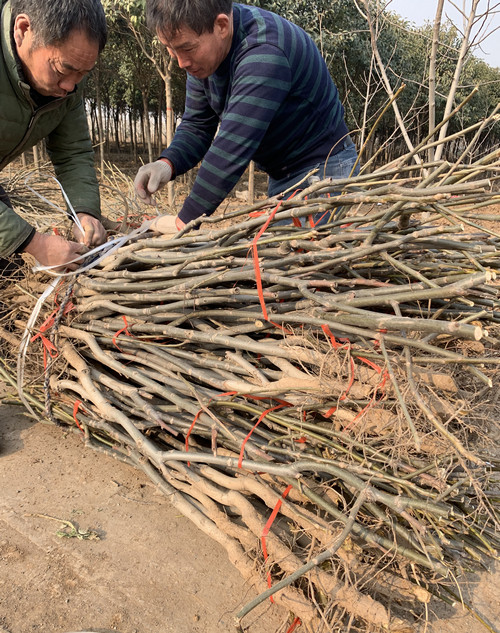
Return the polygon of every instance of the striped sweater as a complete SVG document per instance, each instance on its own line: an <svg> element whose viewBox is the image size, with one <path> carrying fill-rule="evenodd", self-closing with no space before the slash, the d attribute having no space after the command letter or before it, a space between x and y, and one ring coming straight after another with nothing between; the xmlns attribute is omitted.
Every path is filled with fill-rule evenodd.
<svg viewBox="0 0 500 633"><path fill-rule="evenodd" d="M172 162L177 177L202 162L195 183L179 214L180 219L186 223L204 214L211 215L235 185L252 159L260 169L276 179L324 160L337 141L347 133L342 105L325 63L312 39L299 27L273 13L254 7L234 3L233 8L234 32L231 50L214 74L203 80L187 75L185 112L171 144L160 156Z"/></svg>

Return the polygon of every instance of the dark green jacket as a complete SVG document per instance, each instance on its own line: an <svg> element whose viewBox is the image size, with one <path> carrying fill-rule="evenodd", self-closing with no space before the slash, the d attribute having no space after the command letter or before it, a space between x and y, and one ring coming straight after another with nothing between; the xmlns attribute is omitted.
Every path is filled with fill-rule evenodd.
<svg viewBox="0 0 500 633"><path fill-rule="evenodd" d="M20 78L11 40L11 19L10 2L0 2L3 6L0 24L0 170L26 150L45 138L47 150L57 177L76 211L100 217L99 189L93 162L93 152L80 87L65 98L55 98L42 107L37 107L30 95L30 87ZM11 209L0 201L0 257L10 256L28 239L33 230L31 226Z"/></svg>

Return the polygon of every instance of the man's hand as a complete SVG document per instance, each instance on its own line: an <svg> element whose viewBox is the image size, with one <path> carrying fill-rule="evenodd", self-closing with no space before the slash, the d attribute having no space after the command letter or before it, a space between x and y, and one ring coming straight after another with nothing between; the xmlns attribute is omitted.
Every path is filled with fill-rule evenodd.
<svg viewBox="0 0 500 633"><path fill-rule="evenodd" d="M75 270L81 265L81 261L70 264L68 262L85 253L89 250L85 244L69 241L58 235L42 234L36 232L28 245L25 249L26 252L34 256L39 263L44 266L60 266L57 270L61 271L65 269L71 270Z"/></svg>
<svg viewBox="0 0 500 633"><path fill-rule="evenodd" d="M106 241L107 237L106 229L104 227L98 219L90 215L83 213L76 213L81 223L84 230L84 236L76 225L73 226L73 234L76 240L84 244L90 248L101 245Z"/></svg>
<svg viewBox="0 0 500 633"><path fill-rule="evenodd" d="M158 190L171 180L173 171L169 162L160 159L156 161L142 166L138 171L134 181L134 187L137 194L145 204L154 204L152 197Z"/></svg>
<svg viewBox="0 0 500 633"><path fill-rule="evenodd" d="M186 225L178 217L170 215L162 215L150 220L144 222L142 226L147 229L161 234L165 237L173 237Z"/></svg>

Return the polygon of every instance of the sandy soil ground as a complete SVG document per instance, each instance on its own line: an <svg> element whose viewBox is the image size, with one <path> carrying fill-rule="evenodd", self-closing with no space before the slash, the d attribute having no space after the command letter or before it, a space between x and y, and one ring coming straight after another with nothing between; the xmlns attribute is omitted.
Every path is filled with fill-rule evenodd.
<svg viewBox="0 0 500 633"><path fill-rule="evenodd" d="M41 423L33 424L19 408L2 404L0 410L0 633L65 633L71 631L117 630L123 633L222 633L234 631L233 615L255 595L228 560L225 551L170 506L167 498L157 492L147 478L130 467L85 449L77 435ZM286 620L286 613L274 611L267 604L259 615L251 614L247 619L249 633L266 633L278 630ZM62 526L62 520L68 520L84 531L89 528L98 533L99 540L57 537L56 533Z"/></svg>
<svg viewBox="0 0 500 633"><path fill-rule="evenodd" d="M74 631L118 631L122 633L216 633L235 632L233 614L255 595L228 560L224 551L170 506L168 499L159 493L142 473L83 447L78 435L41 423L33 423L19 407L1 404L0 412L0 633L67 633ZM445 608L440 604L430 606L429 624L421 626L420 633L481 633L500 630L500 573L493 570L467 585L462 578L460 585L490 629L460 608ZM284 633L287 629L287 614L267 604L257 613L253 612L245 621L248 633ZM70 521L83 531L94 529L100 540L58 537L63 521Z"/></svg>

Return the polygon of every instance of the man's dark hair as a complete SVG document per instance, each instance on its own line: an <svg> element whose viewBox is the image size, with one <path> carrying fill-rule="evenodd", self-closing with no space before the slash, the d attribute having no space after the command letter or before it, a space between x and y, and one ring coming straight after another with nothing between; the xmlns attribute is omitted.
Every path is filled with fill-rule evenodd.
<svg viewBox="0 0 500 633"><path fill-rule="evenodd" d="M11 0L12 16L13 21L19 14L26 14L30 20L35 46L59 46L67 40L72 31L77 30L83 31L89 39L98 43L100 53L103 49L107 39L107 28L104 10L100 0Z"/></svg>
<svg viewBox="0 0 500 633"><path fill-rule="evenodd" d="M220 14L230 15L232 11L232 0L146 0L146 23L154 34L162 34L168 37L175 35L183 27L188 27L198 35L213 32L216 17Z"/></svg>

